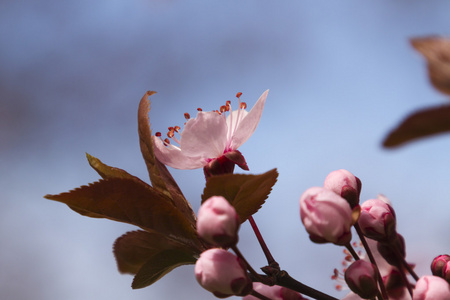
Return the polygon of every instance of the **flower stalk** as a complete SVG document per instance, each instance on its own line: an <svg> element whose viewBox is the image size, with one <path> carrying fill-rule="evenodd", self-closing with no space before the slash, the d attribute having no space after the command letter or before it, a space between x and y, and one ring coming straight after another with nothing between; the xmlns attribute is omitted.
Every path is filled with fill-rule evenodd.
<svg viewBox="0 0 450 300"><path fill-rule="evenodd" d="M378 276L377 276L381 294L381 299L387 300L388 299L387 291L385 286L381 275L377 264L368 244L364 236L358 223L355 223L354 226L359 237L368 256L370 261L375 267Z"/></svg>

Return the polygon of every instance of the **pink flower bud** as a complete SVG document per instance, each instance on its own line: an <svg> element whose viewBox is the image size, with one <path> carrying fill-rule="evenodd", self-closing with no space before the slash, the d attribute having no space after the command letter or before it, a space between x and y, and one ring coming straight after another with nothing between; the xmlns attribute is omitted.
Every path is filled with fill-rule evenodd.
<svg viewBox="0 0 450 300"><path fill-rule="evenodd" d="M361 190L361 182L358 178L348 171L344 169L340 169L329 173L324 182L324 188L331 190L347 200L352 208L359 204L359 198Z"/></svg>
<svg viewBox="0 0 450 300"><path fill-rule="evenodd" d="M376 240L380 242L388 242L394 239L397 235L396 230L396 218L395 213L392 207L388 204L380 199L371 199L364 202L361 206L361 214L359 218L358 223L364 235L369 238Z"/></svg>
<svg viewBox="0 0 450 300"><path fill-rule="evenodd" d="M378 291L377 278L375 266L369 262L363 260L359 260L352 263L348 268L345 273L345 280L350 289L361 297L365 299L373 298L377 295Z"/></svg>
<svg viewBox="0 0 450 300"><path fill-rule="evenodd" d="M351 240L352 210L348 202L340 196L330 190L320 187L312 187L305 191L300 198L300 216L306 230L310 234L310 239L314 242L321 243L330 242L339 245L345 245Z"/></svg>
<svg viewBox="0 0 450 300"><path fill-rule="evenodd" d="M231 253L223 249L213 248L203 252L200 256L195 265L195 275L197 280L202 287L211 292L217 297L224 298L232 295L243 296L248 295L252 289L252 282L247 274L246 269L240 259Z"/></svg>
<svg viewBox="0 0 450 300"><path fill-rule="evenodd" d="M443 279L439 277L435 276L427 275L429 276L422 276L417 282L415 288L413 292L413 300L450 300L450 285Z"/></svg>
<svg viewBox="0 0 450 300"><path fill-rule="evenodd" d="M266 285L259 282L253 282L253 290L272 300L300 300L305 299L299 293L287 288L283 287L277 285L271 286ZM259 300L259 298L251 295L247 295L241 300Z"/></svg>
<svg viewBox="0 0 450 300"><path fill-rule="evenodd" d="M443 279L445 279L450 285L450 261L447 261L447 262L442 271L442 275Z"/></svg>
<svg viewBox="0 0 450 300"><path fill-rule="evenodd" d="M431 270L433 275L441 277L443 276L443 269L447 263L449 260L450 262L450 255L445 255L440 255L434 258L431 264Z"/></svg>
<svg viewBox="0 0 450 300"><path fill-rule="evenodd" d="M197 226L197 231L202 238L211 244L224 247L229 247L236 244L238 240L238 236L237 233L240 225L239 218L234 208L224 197L218 196L213 196L206 200L201 206L198 213Z"/></svg>

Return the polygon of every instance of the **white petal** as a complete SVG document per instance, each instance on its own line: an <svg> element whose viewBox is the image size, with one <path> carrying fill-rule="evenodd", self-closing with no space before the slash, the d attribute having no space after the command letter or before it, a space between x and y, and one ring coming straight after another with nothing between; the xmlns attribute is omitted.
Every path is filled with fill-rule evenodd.
<svg viewBox="0 0 450 300"><path fill-rule="evenodd" d="M164 164L173 168L180 169L195 169L203 167L205 160L201 157L190 157L185 155L178 147L171 145L165 146L160 138L153 136L154 152L156 157Z"/></svg>
<svg viewBox="0 0 450 300"><path fill-rule="evenodd" d="M235 150L248 140L253 133L255 131L261 117L265 103L269 90L266 90L260 97L249 113L242 119L232 137L231 145L231 149Z"/></svg>
<svg viewBox="0 0 450 300"><path fill-rule="evenodd" d="M198 112L196 119L190 119L186 124L181 134L180 147L184 155L189 156L198 156L206 158L216 158L222 155L225 149L227 137L227 128L226 121L224 117L215 112Z"/></svg>

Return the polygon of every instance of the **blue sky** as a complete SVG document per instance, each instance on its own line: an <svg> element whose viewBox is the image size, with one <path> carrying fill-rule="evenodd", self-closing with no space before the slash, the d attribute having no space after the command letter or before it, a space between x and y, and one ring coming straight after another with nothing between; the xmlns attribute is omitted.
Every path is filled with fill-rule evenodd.
<svg viewBox="0 0 450 300"><path fill-rule="evenodd" d="M250 107L264 90L271 89L258 130L241 149L253 173L261 173L276 167L280 173L279 180L267 202L255 218L273 254L285 270L304 283L338 296L329 277L344 255L337 246L312 244L300 222L297 199L310 186L321 185L328 172L342 168L348 169L361 179L363 184L362 199L374 198L380 192L391 198L398 217L398 228L406 240L409 261L416 263L419 274L429 273L428 266L434 256L450 251L450 240L447 233L450 191L448 187L449 135L441 135L391 151L380 148L383 137L405 116L416 109L445 103L449 100L432 88L428 81L424 60L408 43L411 37L450 34L450 1L288 1L282 4L271 1L153 1L135 0L81 1L3 1L0 13L0 164L2 168L0 226L0 294L2 299L215 299L195 282L192 265L179 268L152 286L138 291L130 290L131 277L117 272L111 249L114 239L134 227L105 220L83 218L61 204L43 199L42 195L62 192L99 179L85 161L85 151L147 181L146 169L139 151L136 118L138 101L147 90L155 90L150 117L153 128L159 130L184 122L183 112L195 113L197 107L215 109L239 92ZM204 182L202 171L174 171L174 176L197 211ZM239 246L255 268L264 266L264 259L248 227L243 225Z"/></svg>

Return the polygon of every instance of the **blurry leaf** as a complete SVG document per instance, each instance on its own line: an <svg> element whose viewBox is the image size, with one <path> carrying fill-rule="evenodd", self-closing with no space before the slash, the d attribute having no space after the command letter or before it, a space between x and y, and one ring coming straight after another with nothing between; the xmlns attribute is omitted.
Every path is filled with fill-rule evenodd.
<svg viewBox="0 0 450 300"><path fill-rule="evenodd" d="M135 276L133 280L132 287L134 289L143 288L152 284L177 267L182 265L193 264L197 261L192 255L180 250L165 250L151 257L142 267Z"/></svg>
<svg viewBox="0 0 450 300"><path fill-rule="evenodd" d="M384 141L383 146L387 148L396 147L408 142L433 135L450 131L450 105L430 108L417 111L407 117L397 128L390 132L390 133Z"/></svg>
<svg viewBox="0 0 450 300"><path fill-rule="evenodd" d="M121 169L113 167L111 167L101 162L98 158L94 157L87 153L86 152L86 156L87 158L89 163L93 169L97 171L97 172L101 177L105 179L110 178L125 178L136 179L138 178L134 176Z"/></svg>
<svg viewBox="0 0 450 300"><path fill-rule="evenodd" d="M271 191L272 187L277 181L278 172L274 169L263 174L257 175L231 174L213 176L208 178L202 197L202 203L212 196L222 196L230 202L236 210L240 218L241 223L248 219L252 215L257 212L264 203Z"/></svg>
<svg viewBox="0 0 450 300"><path fill-rule="evenodd" d="M421 38L417 38L411 39L411 45L426 58L427 62L429 76L430 80L434 87L443 93L450 95L450 39L439 37L423 37Z"/></svg>
<svg viewBox="0 0 450 300"><path fill-rule="evenodd" d="M81 214L92 217L100 217L122 222L133 224L145 229L157 231L162 234L167 234L188 241L197 241L195 228L185 217L172 203L165 194L160 193L148 185L138 180L121 178L110 178L93 183L87 186L83 186L69 192L56 195L46 195L45 198L61 202L67 204L68 206Z"/></svg>
<svg viewBox="0 0 450 300"><path fill-rule="evenodd" d="M141 267L153 256L165 250L174 249L179 249L181 252L184 247L187 253L191 253L195 250L169 239L168 235L163 235L155 232L139 231L131 231L121 236L115 241L113 249L116 259L118 268L121 273L125 273L136 274ZM202 250L198 250L199 255Z"/></svg>
<svg viewBox="0 0 450 300"><path fill-rule="evenodd" d="M151 182L154 188L163 193L165 193L170 197L174 204L185 216L192 224L195 224L196 218L189 202L185 198L180 189L164 164L163 164L154 156L153 144L148 114L150 110L150 102L148 98L157 92L152 91L148 91L141 99L138 110L138 130L139 134L141 151L146 164Z"/></svg>

